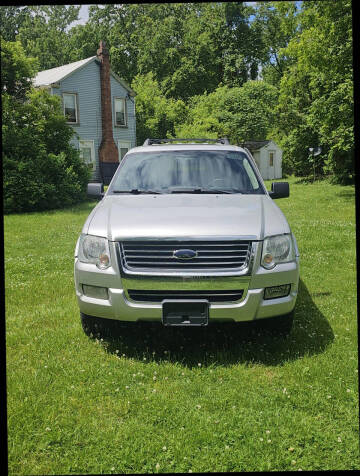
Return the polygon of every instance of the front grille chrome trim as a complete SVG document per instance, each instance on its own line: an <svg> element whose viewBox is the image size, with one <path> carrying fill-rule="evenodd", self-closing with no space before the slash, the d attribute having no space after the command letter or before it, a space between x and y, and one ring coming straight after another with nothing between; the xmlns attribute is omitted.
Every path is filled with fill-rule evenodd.
<svg viewBox="0 0 360 476"><path fill-rule="evenodd" d="M136 276L210 276L241 276L251 274L254 258L257 252L258 242L247 240L235 240L231 243L220 238L216 241L200 242L185 240L169 240L156 243L156 247L162 247L161 253L157 256L157 251L151 250L156 256L150 257L151 253L144 255L142 254L145 247L154 247L153 241L135 241L117 242L117 248L122 274ZM180 247L193 248L199 252L196 258L182 261L172 258L172 251ZM220 250L211 250L211 255L208 250L215 246ZM226 255L221 247L227 247ZM198 250L201 246L209 249ZM228 248L234 246L233 250Z"/></svg>

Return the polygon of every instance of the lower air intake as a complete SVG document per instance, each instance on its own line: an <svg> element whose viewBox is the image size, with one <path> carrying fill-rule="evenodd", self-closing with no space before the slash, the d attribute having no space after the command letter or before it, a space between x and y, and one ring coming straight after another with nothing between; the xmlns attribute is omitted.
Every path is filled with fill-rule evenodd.
<svg viewBox="0 0 360 476"><path fill-rule="evenodd" d="M146 290L130 290L128 292L130 299L137 301L156 302L160 302L166 299L177 299L181 300L188 299L207 299L210 303L215 302L232 302L240 300L243 295L243 290L232 290L208 291L204 290L198 291L180 291L178 290L174 291L168 290L164 291Z"/></svg>

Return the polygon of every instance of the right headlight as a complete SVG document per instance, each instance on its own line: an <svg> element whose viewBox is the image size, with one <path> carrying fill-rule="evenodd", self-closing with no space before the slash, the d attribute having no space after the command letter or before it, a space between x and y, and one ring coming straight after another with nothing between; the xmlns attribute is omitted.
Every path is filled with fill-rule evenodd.
<svg viewBox="0 0 360 476"><path fill-rule="evenodd" d="M110 255L108 242L107 238L84 234L80 234L80 238L78 252L78 257L79 261L86 263L91 263L95 264L100 269L106 269L111 265L110 260Z"/></svg>
<svg viewBox="0 0 360 476"><path fill-rule="evenodd" d="M290 234L284 235L278 235L269 237L264 239L263 243L261 263L262 266L267 269L275 268L276 264L289 262L295 260L295 253L294 246L292 238Z"/></svg>

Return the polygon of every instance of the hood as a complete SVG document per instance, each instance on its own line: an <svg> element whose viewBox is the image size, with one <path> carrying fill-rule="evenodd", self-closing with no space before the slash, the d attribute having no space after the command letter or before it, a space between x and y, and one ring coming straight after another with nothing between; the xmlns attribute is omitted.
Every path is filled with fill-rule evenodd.
<svg viewBox="0 0 360 476"><path fill-rule="evenodd" d="M165 238L163 239L214 237L230 237L255 240L261 240L266 236L291 232L289 226L283 213L268 195L212 195L175 194L171 195L108 195L98 204L89 216L83 228L83 233L106 237L111 241L117 241L138 238Z"/></svg>

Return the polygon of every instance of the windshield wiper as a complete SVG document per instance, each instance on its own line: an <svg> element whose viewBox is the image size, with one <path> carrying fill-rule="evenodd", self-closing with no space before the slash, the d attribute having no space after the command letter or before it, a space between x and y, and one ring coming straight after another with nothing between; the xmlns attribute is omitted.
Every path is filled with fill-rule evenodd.
<svg viewBox="0 0 360 476"><path fill-rule="evenodd" d="M162 194L162 192L147 190L132 189L130 190L114 190L111 192L115 193L140 194Z"/></svg>
<svg viewBox="0 0 360 476"><path fill-rule="evenodd" d="M171 190L170 194L171 193L183 193L212 194L226 194L241 193L243 192L237 191L226 190L216 189L203 189L199 188L195 189L188 189L184 188L186 189L181 189Z"/></svg>
<svg viewBox="0 0 360 476"><path fill-rule="evenodd" d="M202 193L211 194L233 194L238 193L236 194L240 194L244 193L238 190L228 190L214 189L210 189L208 190L202 190L201 194Z"/></svg>

